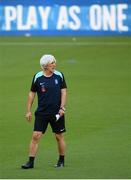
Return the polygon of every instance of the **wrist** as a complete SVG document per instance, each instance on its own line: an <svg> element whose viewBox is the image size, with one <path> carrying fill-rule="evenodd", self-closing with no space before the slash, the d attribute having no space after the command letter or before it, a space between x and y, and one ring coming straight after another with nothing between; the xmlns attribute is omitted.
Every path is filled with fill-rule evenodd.
<svg viewBox="0 0 131 180"><path fill-rule="evenodd" d="M65 107L60 107L60 111L61 110L65 111Z"/></svg>

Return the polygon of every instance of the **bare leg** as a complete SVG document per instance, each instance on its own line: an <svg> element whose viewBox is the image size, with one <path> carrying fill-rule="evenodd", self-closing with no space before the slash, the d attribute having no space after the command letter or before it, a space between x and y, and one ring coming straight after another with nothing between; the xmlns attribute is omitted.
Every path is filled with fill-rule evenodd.
<svg viewBox="0 0 131 180"><path fill-rule="evenodd" d="M32 137L29 148L29 156L31 157L35 157L38 150L38 143L42 135L42 132L34 131Z"/></svg>
<svg viewBox="0 0 131 180"><path fill-rule="evenodd" d="M42 132L40 132L34 131L32 135L31 144L30 142L29 151L29 161L27 163L22 165L21 168L23 169L27 169L35 167L34 166L34 161L38 148L38 143L42 135Z"/></svg>
<svg viewBox="0 0 131 180"><path fill-rule="evenodd" d="M62 133L60 134L55 134L55 135L57 142L58 147L59 157L57 164L55 166L56 168L63 167L64 167L64 163L65 149L65 145L66 147L64 137Z"/></svg>
<svg viewBox="0 0 131 180"><path fill-rule="evenodd" d="M64 137L62 133L58 134L55 134L56 140L57 140L58 148L59 155L60 155L64 156L65 154L65 145L66 147Z"/></svg>

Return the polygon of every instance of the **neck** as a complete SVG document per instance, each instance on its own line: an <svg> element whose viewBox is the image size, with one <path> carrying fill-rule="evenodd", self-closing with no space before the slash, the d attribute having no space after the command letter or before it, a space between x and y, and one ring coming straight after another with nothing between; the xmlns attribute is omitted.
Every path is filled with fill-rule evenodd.
<svg viewBox="0 0 131 180"><path fill-rule="evenodd" d="M53 72L47 70L43 70L43 74L47 77L49 77L53 75Z"/></svg>

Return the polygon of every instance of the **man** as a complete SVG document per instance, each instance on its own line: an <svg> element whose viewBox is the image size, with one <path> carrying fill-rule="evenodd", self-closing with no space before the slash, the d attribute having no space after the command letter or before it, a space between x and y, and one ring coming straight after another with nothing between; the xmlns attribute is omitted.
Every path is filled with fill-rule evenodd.
<svg viewBox="0 0 131 180"><path fill-rule="evenodd" d="M35 96L36 92L38 96L38 105L37 109L35 113L35 117L34 130L32 136L31 142L29 148L29 159L27 163L22 165L21 168L25 169L34 168L34 162L35 158L38 148L38 143L41 137L46 131L48 124L50 124L55 136L57 142L59 155L59 158L55 167L64 167L65 146L65 142L63 134L65 131L65 121L64 116L65 112L66 94L67 94L66 90L67 88L64 76L61 72L55 70L56 66L56 60L54 56L52 55L43 55L40 60L40 64L42 69L43 70L34 75L32 82L31 89L29 93L27 104L27 110L26 117L29 122L30 122L32 118L32 114L31 109Z"/></svg>

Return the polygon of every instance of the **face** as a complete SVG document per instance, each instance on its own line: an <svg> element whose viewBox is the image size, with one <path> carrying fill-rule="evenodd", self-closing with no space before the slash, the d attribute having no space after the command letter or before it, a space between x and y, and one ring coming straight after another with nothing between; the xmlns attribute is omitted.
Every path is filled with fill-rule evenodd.
<svg viewBox="0 0 131 180"><path fill-rule="evenodd" d="M54 62L51 63L46 65L45 70L51 73L53 73L55 69L56 65L56 63Z"/></svg>

